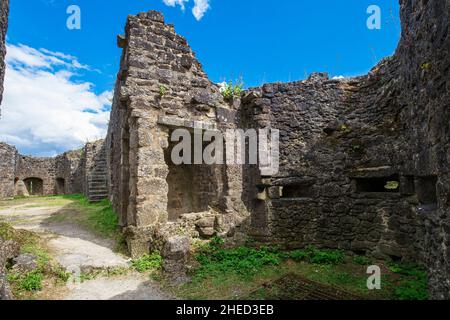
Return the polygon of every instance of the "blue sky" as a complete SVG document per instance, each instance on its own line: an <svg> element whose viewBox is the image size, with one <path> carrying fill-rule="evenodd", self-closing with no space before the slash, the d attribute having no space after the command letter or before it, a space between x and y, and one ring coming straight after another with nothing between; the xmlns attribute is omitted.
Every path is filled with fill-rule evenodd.
<svg viewBox="0 0 450 320"><path fill-rule="evenodd" d="M329 72L331 76L352 76L367 73L381 58L394 54L400 35L399 7L397 0L344 0L340 1L320 0L287 0L283 1L255 0L209 0L209 8L199 21L191 12L195 0L184 0L185 10L181 10L179 5L172 7L159 0L11 0L8 44L17 46L21 44L33 48L70 55L86 68L69 67L74 72L64 80L72 84L90 83L89 91L99 96L112 89L118 69L121 51L116 45L116 35L122 34L127 15L153 9L163 12L168 23L173 23L177 32L186 37L212 81L218 82L242 77L247 86L257 86L267 82L302 80L311 72L320 71ZM39 133L28 131L36 142L21 145L22 141L13 138L5 139L17 145L25 153L49 155L59 152L66 147L74 147L76 138L70 145L52 143L52 139L39 140ZM366 27L367 9L370 4L377 4L382 10L382 30L370 30ZM66 8L73 3L81 8L81 30L69 30L66 26ZM13 97L8 98L8 81L5 85L6 106L3 115L12 109ZM1 132L2 120L0 120L0 140L7 136L14 136L14 132ZM47 67L49 73L61 71L62 65ZM108 108L106 104L96 108L101 111ZM183 2L183 0L164 0L167 2ZM80 110L87 111L90 106L83 106Z"/></svg>

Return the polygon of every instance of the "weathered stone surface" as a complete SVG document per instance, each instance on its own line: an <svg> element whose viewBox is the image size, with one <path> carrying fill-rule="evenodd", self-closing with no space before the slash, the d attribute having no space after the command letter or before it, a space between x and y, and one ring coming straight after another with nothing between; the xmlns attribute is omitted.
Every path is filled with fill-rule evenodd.
<svg viewBox="0 0 450 320"><path fill-rule="evenodd" d="M189 253L190 245L189 237L183 236L175 236L167 239L162 252L163 259L163 270L178 282L184 282L186 279L187 265L189 257Z"/></svg>
<svg viewBox="0 0 450 320"><path fill-rule="evenodd" d="M5 241L0 237L0 300L11 300L12 296L7 279L7 273L6 275L5 265L8 260L12 259L18 255L20 248L18 244L12 241Z"/></svg>
<svg viewBox="0 0 450 320"><path fill-rule="evenodd" d="M82 150L68 151L61 155L51 158L43 158L24 156L20 155L15 148L6 144L0 142L0 200L18 196L67 194L84 193L92 200L99 200L108 197L107 161L104 140L86 144Z"/></svg>
<svg viewBox="0 0 450 320"><path fill-rule="evenodd" d="M20 272L26 273L30 272L34 270L38 267L37 263L37 259L38 259L35 255L26 253L28 254L22 254L13 259L14 266L12 267L16 270Z"/></svg>
<svg viewBox="0 0 450 320"><path fill-rule="evenodd" d="M6 34L8 26L9 3L9 0L2 0L0 4L0 104L1 106L3 95L3 84L5 72L5 65L4 58L6 54L5 41L6 43ZM0 113L1 115L1 108Z"/></svg>

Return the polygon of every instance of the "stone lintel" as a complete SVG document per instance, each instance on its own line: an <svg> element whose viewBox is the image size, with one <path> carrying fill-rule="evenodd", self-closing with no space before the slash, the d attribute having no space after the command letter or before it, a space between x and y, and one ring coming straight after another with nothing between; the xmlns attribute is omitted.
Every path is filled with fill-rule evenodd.
<svg viewBox="0 0 450 320"><path fill-rule="evenodd" d="M175 117L164 116L160 116L159 118L158 116L158 124L167 126L172 127L184 128L195 129L206 130L217 131L217 126L215 123L200 121L191 120L187 120Z"/></svg>

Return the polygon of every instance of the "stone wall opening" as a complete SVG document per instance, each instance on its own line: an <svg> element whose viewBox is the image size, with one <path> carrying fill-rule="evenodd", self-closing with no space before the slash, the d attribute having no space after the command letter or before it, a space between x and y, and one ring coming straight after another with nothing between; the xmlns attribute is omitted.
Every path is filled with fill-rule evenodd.
<svg viewBox="0 0 450 320"><path fill-rule="evenodd" d="M356 187L356 192L361 193L399 193L400 189L399 175L394 175L387 177L378 177L362 178L358 178L354 179L355 189Z"/></svg>
<svg viewBox="0 0 450 320"><path fill-rule="evenodd" d="M429 176L427 177L417 177L415 183L415 187L420 205L426 205L437 206L437 191L436 187L437 183L437 176Z"/></svg>
<svg viewBox="0 0 450 320"><path fill-rule="evenodd" d="M284 199L291 199L306 198L310 198L314 197L314 190L312 185L308 184L291 184L282 187L282 194L281 198Z"/></svg>
<svg viewBox="0 0 450 320"><path fill-rule="evenodd" d="M56 194L58 195L62 195L66 193L66 186L65 179L63 178L57 178L56 181Z"/></svg>
<svg viewBox="0 0 450 320"><path fill-rule="evenodd" d="M218 165L194 164L194 159L192 154L191 164L174 164L171 157L173 149L179 142L172 142L169 137L169 147L165 149L164 154L166 164L169 170L166 180L168 187L168 197L167 208L169 221L176 221L182 214L203 212L207 211L212 207L217 207L219 204L219 195L222 190L224 176L224 165ZM193 149L194 137L194 133L191 132L192 151ZM169 135L170 138L172 132ZM206 143L203 148L207 145Z"/></svg>
<svg viewBox="0 0 450 320"><path fill-rule="evenodd" d="M33 196L39 196L43 195L43 180L39 178L28 178L23 180L26 187L28 194Z"/></svg>

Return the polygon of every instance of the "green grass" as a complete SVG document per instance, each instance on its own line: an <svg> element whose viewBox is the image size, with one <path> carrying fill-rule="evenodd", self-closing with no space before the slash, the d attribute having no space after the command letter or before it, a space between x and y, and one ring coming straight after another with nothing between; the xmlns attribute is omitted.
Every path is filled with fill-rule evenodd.
<svg viewBox="0 0 450 320"><path fill-rule="evenodd" d="M152 271L157 271L161 269L163 260L161 256L158 252L154 252L154 253L147 255L145 255L137 259L132 260L131 266L137 271L141 273Z"/></svg>
<svg viewBox="0 0 450 320"><path fill-rule="evenodd" d="M198 265L190 273L191 281L181 286L165 285L176 296L186 299L253 299L255 291L263 299L266 292L269 298L270 294L267 284L274 283L279 279L291 274L323 284L335 287L365 299L427 299L426 277L423 270L417 267L390 264L390 268L384 267L381 290L367 290L367 266L373 262L367 257L349 257L339 250L319 249L311 246L305 249L286 252L282 251L277 248L263 247L256 248L243 246L229 249L225 248L223 241L215 237L209 244L198 247L194 257ZM386 266L381 260L373 263L382 266Z"/></svg>
<svg viewBox="0 0 450 320"><path fill-rule="evenodd" d="M394 295L396 299L403 300L424 300L428 299L428 279L426 271L421 267L413 263L394 263L392 262L388 264L391 271L396 274L400 275L400 279L394 283L391 284L394 290Z"/></svg>
<svg viewBox="0 0 450 320"><path fill-rule="evenodd" d="M68 213L61 213L52 217L52 221L69 221L83 226L100 236L112 239L116 241L118 251L125 251L125 241L118 226L118 216L115 212L111 204L107 199L97 202L90 202L83 194L70 195L56 196L51 198L61 199L69 202L65 208Z"/></svg>
<svg viewBox="0 0 450 320"><path fill-rule="evenodd" d="M44 279L53 280L53 282L64 283L67 281L69 275L53 260L43 240L36 234L32 232L24 230L16 230L10 225L6 223L0 223L0 237L6 240L11 240L17 242L20 247L20 253L23 254L27 253L32 254L37 257L37 268L30 272L20 272L10 268L7 273L8 277L14 296L19 299L30 299L38 291L42 290Z"/></svg>
<svg viewBox="0 0 450 320"><path fill-rule="evenodd" d="M296 250L289 253L289 257L295 261L305 261L309 262L313 264L328 264L335 265L344 262L344 253L338 250L321 249L323 250L318 249L313 246L310 246L304 250Z"/></svg>

